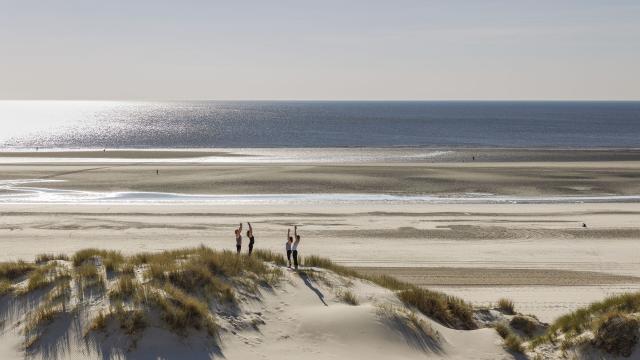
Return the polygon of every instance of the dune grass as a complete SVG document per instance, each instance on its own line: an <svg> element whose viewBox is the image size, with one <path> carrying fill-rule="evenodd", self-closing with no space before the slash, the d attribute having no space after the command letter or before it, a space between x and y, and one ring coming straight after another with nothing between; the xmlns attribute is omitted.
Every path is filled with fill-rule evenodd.
<svg viewBox="0 0 640 360"><path fill-rule="evenodd" d="M459 329L473 329L478 328L473 319L473 308L461 299L438 292L416 287L400 291L398 294L399 299L407 305L415 307L422 313L448 326Z"/></svg>
<svg viewBox="0 0 640 360"><path fill-rule="evenodd" d="M496 323L495 329L499 336L504 339L513 332L511 330L505 323L501 322L497 324Z"/></svg>
<svg viewBox="0 0 640 360"><path fill-rule="evenodd" d="M522 339L518 336L514 334L510 334L505 338L504 339L504 346L509 350L515 352L520 353L524 351L524 348Z"/></svg>
<svg viewBox="0 0 640 360"><path fill-rule="evenodd" d="M350 305L355 306L359 305L359 302L357 297L354 293L349 290L344 290L339 292L338 291L337 297L343 302Z"/></svg>
<svg viewBox="0 0 640 360"><path fill-rule="evenodd" d="M559 335L564 334L566 339L570 339L578 336L585 331L592 331L597 332L599 325L606 321L611 314L617 314L624 315L640 312L640 291L633 293L626 293L608 297L601 301L593 303L589 305L557 318L550 326L544 334L535 338L530 341L530 348L533 349L540 345L548 342L555 343Z"/></svg>
<svg viewBox="0 0 640 360"><path fill-rule="evenodd" d="M593 321L609 312L614 312L629 313L640 312L640 292L628 293L609 297L599 302L595 302L587 306L560 317L549 327L549 332L554 333L559 331L564 332L573 332L578 333L592 328Z"/></svg>
<svg viewBox="0 0 640 360"><path fill-rule="evenodd" d="M503 313L511 315L515 314L515 306L513 301L509 299L505 298L502 298L498 300L497 304L497 308L503 312Z"/></svg>
<svg viewBox="0 0 640 360"><path fill-rule="evenodd" d="M93 319L91 324L89 328L89 330L97 331L101 331L105 330L109 320L110 314L109 312L106 316L103 311L100 311L97 316Z"/></svg>
<svg viewBox="0 0 640 360"><path fill-rule="evenodd" d="M163 293L151 290L146 297L151 304L158 307L161 311L163 320L169 325L172 330L179 332L183 332L189 328L193 328L197 330L206 330L209 335L215 335L217 332L217 325L213 316L209 311L207 304L197 298L186 293L178 288L168 284L164 286Z"/></svg>
<svg viewBox="0 0 640 360"><path fill-rule="evenodd" d="M82 288L90 288L94 287L103 288L105 287L105 282L102 276L95 265L88 263L84 263L75 268L75 272L76 278L78 282Z"/></svg>
<svg viewBox="0 0 640 360"><path fill-rule="evenodd" d="M115 288L111 290L109 294L109 298L113 301L122 301L127 300L133 297L138 290L140 285L137 282L133 276L127 275L122 275L117 281Z"/></svg>
<svg viewBox="0 0 640 360"><path fill-rule="evenodd" d="M283 267L287 265L287 260L286 262L285 256L280 253L275 253L270 250L258 249L253 251L253 256L263 261L269 262L273 262L274 264L279 266L283 266Z"/></svg>
<svg viewBox="0 0 640 360"><path fill-rule="evenodd" d="M304 258L304 266L319 267L332 271L342 276L359 278L370 281L385 288L395 291L398 297L405 305L412 306L425 315L434 319L447 326L459 329L474 329L478 327L473 318L473 307L459 298L442 293L421 288L386 275L378 275L374 276L360 273L355 270L336 264L328 259L316 256L309 256Z"/></svg>
<svg viewBox="0 0 640 360"><path fill-rule="evenodd" d="M49 264L37 268L31 272L29 276L27 285L26 292L31 292L49 285L53 282L55 278L55 274L51 274L56 272L56 266L53 264Z"/></svg>
<svg viewBox="0 0 640 360"><path fill-rule="evenodd" d="M29 333L38 334L37 328L64 312L72 311L85 302L82 289L98 286L102 289L110 288L108 298L110 310L95 317L89 330L104 330L111 319L115 319L124 333L131 335L141 333L151 320L150 313L157 310L163 323L170 329L180 334L186 334L189 329L201 330L213 336L219 332L215 313L229 304L236 309L239 299L258 294L260 287L276 286L283 276L281 268L275 265L286 266L284 255L258 249L250 256L229 251L217 251L203 246L154 253L141 253L131 256L123 256L120 252L95 249L80 250L71 257L73 267L67 270L64 265L50 261L64 258L57 255L43 254L38 257L39 265L20 262L0 264L0 291L9 292L12 287L11 279L28 276L28 291L52 285L39 308L30 316L27 326ZM388 276L363 275L352 269L338 265L327 259L315 256L304 258L304 265L324 268L345 277L353 277L363 279L392 290L404 304L450 327L469 329L476 327L471 316L471 307L460 299L417 287ZM359 302L355 294L348 290L340 293L339 298L346 303L357 306ZM70 301L72 278L80 289L78 302ZM304 269L310 276L325 275L323 271ZM92 259L100 257L103 267L98 266ZM67 304L75 304L73 308L67 309ZM30 343L36 340L30 335Z"/></svg>
<svg viewBox="0 0 640 360"><path fill-rule="evenodd" d="M514 333L510 327L506 323L503 322L496 324L495 329L498 334L503 340L503 344L505 348L511 351L520 353L525 350L522 339L518 335Z"/></svg>
<svg viewBox="0 0 640 360"><path fill-rule="evenodd" d="M10 281L2 279L0 279L0 296L2 296L11 292L12 290L12 285Z"/></svg>
<svg viewBox="0 0 640 360"><path fill-rule="evenodd" d="M92 248L81 250L74 254L72 258L73 264L76 267L82 266L84 264L90 259L94 257L100 257L102 261L102 264L107 272L111 272L116 271L121 264L123 264L125 259L121 252L117 251L109 250L103 250Z"/></svg>
<svg viewBox="0 0 640 360"><path fill-rule="evenodd" d="M0 263L0 279L10 280L14 280L18 278L26 275L30 272L37 268L34 264L27 263L23 261L19 261L17 262L4 262Z"/></svg>
<svg viewBox="0 0 640 360"><path fill-rule="evenodd" d="M43 253L45 254L40 254L36 256L35 261L36 264L41 264L46 263L53 260L58 260L69 261L69 257L67 255L63 254L57 254Z"/></svg>

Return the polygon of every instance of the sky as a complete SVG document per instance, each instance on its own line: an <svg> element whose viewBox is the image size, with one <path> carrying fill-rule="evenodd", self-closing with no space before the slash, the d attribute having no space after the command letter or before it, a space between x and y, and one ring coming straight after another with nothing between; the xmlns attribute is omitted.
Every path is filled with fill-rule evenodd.
<svg viewBox="0 0 640 360"><path fill-rule="evenodd" d="M640 1L526 1L328 0L257 1L69 0L0 0L0 99L209 100L251 99L262 100L640 100Z"/></svg>

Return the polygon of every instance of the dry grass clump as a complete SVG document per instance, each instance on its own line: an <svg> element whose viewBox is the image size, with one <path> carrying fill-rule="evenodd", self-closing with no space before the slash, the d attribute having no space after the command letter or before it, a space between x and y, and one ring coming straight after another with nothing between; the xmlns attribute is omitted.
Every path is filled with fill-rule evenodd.
<svg viewBox="0 0 640 360"><path fill-rule="evenodd" d="M287 264L285 257L280 253L274 253L272 250L258 249L253 251L253 256L263 261L270 262L274 263L279 266L286 266Z"/></svg>
<svg viewBox="0 0 640 360"><path fill-rule="evenodd" d="M524 351L524 348L522 339L518 336L514 334L509 334L504 340L504 345L507 349L511 351L520 353Z"/></svg>
<svg viewBox="0 0 640 360"><path fill-rule="evenodd" d="M50 265L41 266L32 271L29 276L27 285L26 292L31 292L35 290L39 289L51 284L55 278L55 274L51 274L57 271L55 264L48 264Z"/></svg>
<svg viewBox="0 0 640 360"><path fill-rule="evenodd" d="M82 288L87 288L96 287L103 288L105 287L105 283L102 275L98 272L98 268L92 264L86 263L79 266L75 269L75 274L77 279L79 283Z"/></svg>
<svg viewBox="0 0 640 360"><path fill-rule="evenodd" d="M213 317L205 303L175 287L167 284L164 289L163 293L150 291L147 296L152 305L156 306L161 310L162 318L174 331L183 332L189 328L193 328L197 330L205 329L211 335L217 334L217 326Z"/></svg>
<svg viewBox="0 0 640 360"><path fill-rule="evenodd" d="M123 306L119 304L105 315L102 311L94 318L89 329L91 331L105 331L110 319L116 319L124 333L131 336L135 335L143 331L147 326L147 320L144 311L137 309L132 309L126 310Z"/></svg>
<svg viewBox="0 0 640 360"><path fill-rule="evenodd" d="M103 250L92 248L78 251L72 256L73 265L77 267L83 265L90 259L94 257L100 257L102 261L104 267L107 272L112 272L118 269L118 268L125 260L123 255L119 251L107 250Z"/></svg>
<svg viewBox="0 0 640 360"><path fill-rule="evenodd" d="M126 275L134 276L135 274L135 266L131 263L127 262L123 264L122 265L119 270L121 274Z"/></svg>
<svg viewBox="0 0 640 360"><path fill-rule="evenodd" d="M618 312L612 312L605 315L599 320L594 333L594 338L592 342L594 346L614 355L626 357L630 356L634 348L638 342L638 330L640 326L640 321L637 317Z"/></svg>
<svg viewBox="0 0 640 360"><path fill-rule="evenodd" d="M111 300L120 300L118 301L126 300L132 298L135 293L139 290L139 285L133 277L128 275L124 275L118 279L116 285L114 289L110 291L109 296Z"/></svg>
<svg viewBox="0 0 640 360"><path fill-rule="evenodd" d="M0 263L0 279L13 280L25 275L36 268L35 264L30 264L23 261L16 262L6 262Z"/></svg>
<svg viewBox="0 0 640 360"><path fill-rule="evenodd" d="M495 329L499 336L504 339L513 332L511 330L505 323L501 322L497 324L496 323Z"/></svg>
<svg viewBox="0 0 640 360"><path fill-rule="evenodd" d="M69 261L69 257L67 255L63 254L57 254L43 253L45 254L40 254L36 256L35 263L37 264L41 264L46 263L53 260L58 260Z"/></svg>
<svg viewBox="0 0 640 360"><path fill-rule="evenodd" d="M516 334L515 334L507 324L503 322L496 324L495 329L496 331L503 340L503 345L509 350L515 352L524 352L523 340Z"/></svg>
<svg viewBox="0 0 640 360"><path fill-rule="evenodd" d="M0 296L2 296L11 292L12 290L12 285L10 281L2 279L0 279Z"/></svg>
<svg viewBox="0 0 640 360"><path fill-rule="evenodd" d="M350 305L356 306L360 304L359 303L357 296L352 292L348 290L346 290L338 292L337 297L342 301Z"/></svg>
<svg viewBox="0 0 640 360"><path fill-rule="evenodd" d="M93 320L89 328L91 330L98 331L102 331L107 328L106 327L108 323L109 318L111 314L105 315L101 310L96 317Z"/></svg>
<svg viewBox="0 0 640 360"><path fill-rule="evenodd" d="M352 269L336 264L332 261L328 259L313 255L305 257L302 262L303 266L310 267L317 267L326 269L334 272L340 275L347 277L356 277L360 278L362 277L359 273Z"/></svg>
<svg viewBox="0 0 640 360"><path fill-rule="evenodd" d="M121 329L128 335L135 335L140 332L142 332L146 328L147 324L145 313L139 309L134 309L126 310L121 306L117 306L114 312L117 320L118 320Z"/></svg>
<svg viewBox="0 0 640 360"><path fill-rule="evenodd" d="M506 314L512 315L515 314L515 306L512 300L506 298L502 298L498 300L497 304L497 308L501 311Z"/></svg>
<svg viewBox="0 0 640 360"><path fill-rule="evenodd" d="M407 305L414 306L422 313L448 326L464 329L474 329L478 327L473 319L473 309L471 305L458 298L446 295L446 294L416 287L407 290L403 290L398 293L399 299Z"/></svg>

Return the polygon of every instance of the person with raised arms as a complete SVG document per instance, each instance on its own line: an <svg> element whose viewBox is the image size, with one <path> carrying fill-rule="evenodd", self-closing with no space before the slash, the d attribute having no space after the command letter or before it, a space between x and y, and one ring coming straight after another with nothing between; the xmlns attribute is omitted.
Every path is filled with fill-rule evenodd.
<svg viewBox="0 0 640 360"><path fill-rule="evenodd" d="M235 233L236 243L237 254L240 254L241 250L242 242L242 233L241 235L242 227L242 223L240 223L239 226L239 228L235 229Z"/></svg>
<svg viewBox="0 0 640 360"><path fill-rule="evenodd" d="M249 230L247 230L247 236L249 239L248 251L248 255L251 256L253 250L255 239L253 234L253 230L251 225L249 221L248 224Z"/></svg>

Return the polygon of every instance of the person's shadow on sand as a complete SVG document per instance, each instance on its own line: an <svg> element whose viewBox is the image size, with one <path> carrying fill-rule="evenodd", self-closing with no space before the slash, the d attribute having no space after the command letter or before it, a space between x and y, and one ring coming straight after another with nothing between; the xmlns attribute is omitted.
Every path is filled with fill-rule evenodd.
<svg viewBox="0 0 640 360"><path fill-rule="evenodd" d="M314 286L309 277L304 271L299 271L298 274L308 288L310 288L318 297L322 303L326 306L328 306L324 299L324 295L318 288L314 287Z"/></svg>

